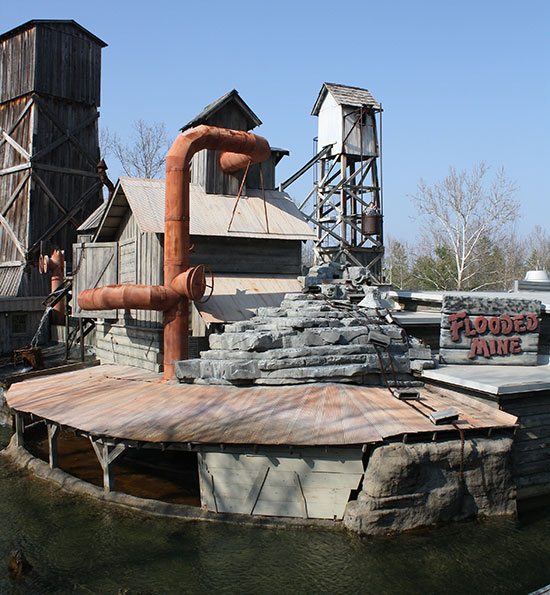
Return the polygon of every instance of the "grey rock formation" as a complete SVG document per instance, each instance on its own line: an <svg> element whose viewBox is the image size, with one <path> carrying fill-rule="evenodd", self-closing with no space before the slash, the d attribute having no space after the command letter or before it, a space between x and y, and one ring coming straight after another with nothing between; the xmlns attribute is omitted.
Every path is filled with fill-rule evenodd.
<svg viewBox="0 0 550 595"><path fill-rule="evenodd" d="M176 363L176 375L180 381L213 384L288 384L314 382L348 382L383 385L386 379L393 384L411 383L409 349L411 344L404 331L381 315L375 307L378 302L371 300L373 308L354 306L349 300L339 301L329 300L321 294L300 294L285 294L280 307L260 307L252 319L227 325L223 333L209 336L210 350L201 353L200 359L185 360Z"/></svg>
<svg viewBox="0 0 550 595"><path fill-rule="evenodd" d="M503 437L490 439L467 439L464 445L463 480L460 479L461 453L461 440L407 444L395 443L381 446L375 449L368 462L361 491L357 500L348 503L344 519L345 526L356 532L370 535L404 531L418 527L482 516L512 514L516 512L516 489L512 480L509 463L512 438Z"/></svg>

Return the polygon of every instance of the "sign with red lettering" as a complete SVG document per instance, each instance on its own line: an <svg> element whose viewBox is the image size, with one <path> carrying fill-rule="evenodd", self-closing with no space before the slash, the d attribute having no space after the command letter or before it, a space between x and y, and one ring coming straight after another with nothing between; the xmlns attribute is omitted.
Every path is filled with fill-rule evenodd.
<svg viewBox="0 0 550 595"><path fill-rule="evenodd" d="M440 343L440 358L443 363L458 363L536 365L538 348L540 304L537 300L477 297L472 295L451 294L445 296L443 301Z"/></svg>

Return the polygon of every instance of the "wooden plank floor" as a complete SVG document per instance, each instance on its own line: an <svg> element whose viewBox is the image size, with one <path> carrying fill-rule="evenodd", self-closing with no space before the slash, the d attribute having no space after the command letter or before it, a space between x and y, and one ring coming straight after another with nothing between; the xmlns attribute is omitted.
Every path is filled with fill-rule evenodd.
<svg viewBox="0 0 550 595"><path fill-rule="evenodd" d="M403 435L457 429L449 425L434 426L426 417L431 407L437 409L453 407L460 412L459 426L465 430L513 426L518 418L446 389L431 388L421 389L421 399L415 402L416 409L395 398L384 388L337 384L310 384L273 387L246 387L186 385L163 381L162 375L130 367L111 365L101 366L29 380L11 386L6 395L8 406L16 411L30 413L53 422L94 435L149 442L180 442L240 444L339 445L365 444Z"/></svg>

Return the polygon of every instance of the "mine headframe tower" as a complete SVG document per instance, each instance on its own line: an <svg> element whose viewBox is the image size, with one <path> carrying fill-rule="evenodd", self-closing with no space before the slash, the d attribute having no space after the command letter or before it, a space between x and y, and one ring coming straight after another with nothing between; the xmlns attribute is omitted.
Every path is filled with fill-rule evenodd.
<svg viewBox="0 0 550 595"><path fill-rule="evenodd" d="M326 262L336 262L346 266L365 268L368 284L383 284L382 274L383 240L382 217L382 196L378 173L380 154L380 146L378 135L381 119L382 107L366 89L327 83L323 83L311 114L318 117L317 154L302 168L279 186L282 191L313 166L317 169L316 181L312 189L299 206L306 219L313 224L317 236L314 242L315 262L319 264Z"/></svg>

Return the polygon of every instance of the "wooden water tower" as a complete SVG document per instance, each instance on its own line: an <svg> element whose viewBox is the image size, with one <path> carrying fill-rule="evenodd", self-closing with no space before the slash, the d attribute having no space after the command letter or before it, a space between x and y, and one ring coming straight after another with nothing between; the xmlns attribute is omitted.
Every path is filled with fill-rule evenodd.
<svg viewBox="0 0 550 595"><path fill-rule="evenodd" d="M64 250L67 260L71 259L71 245L76 239L76 229L92 211L101 204L101 187L96 168L99 158L97 119L99 115L101 51L105 43L72 20L32 20L0 36L0 296L33 296L49 294L49 279L38 273L37 262L41 249L49 254L55 247Z"/></svg>
<svg viewBox="0 0 550 595"><path fill-rule="evenodd" d="M381 118L382 107L367 90L324 82L312 111L312 115L318 116L318 180L314 189L315 199L312 212L306 214L316 229L315 253L317 263L330 261L338 262L347 266L361 266L367 269L369 283L382 284L382 272L383 242L381 193L378 175L378 160L380 156L377 121Z"/></svg>

